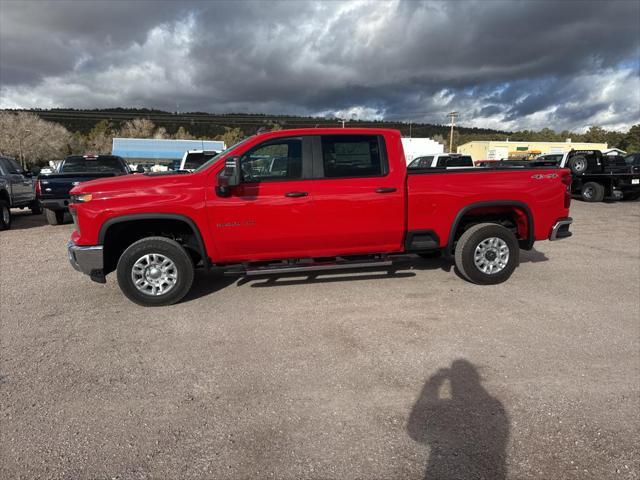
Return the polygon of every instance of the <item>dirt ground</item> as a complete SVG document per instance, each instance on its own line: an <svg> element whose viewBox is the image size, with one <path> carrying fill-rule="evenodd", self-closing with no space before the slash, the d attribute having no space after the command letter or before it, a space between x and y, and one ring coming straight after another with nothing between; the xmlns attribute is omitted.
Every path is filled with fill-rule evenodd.
<svg viewBox="0 0 640 480"><path fill-rule="evenodd" d="M241 281L215 273L198 273L193 290L182 303L166 308L142 308L125 299L111 274L105 286L94 283L68 265L65 246L73 225L48 226L42 217L16 212L12 230L0 232L0 478L108 479L275 478L342 479L638 479L640 470L640 202L589 204L573 201L574 237L556 242L539 242L533 252L523 252L521 265L507 283L487 288L461 281L445 259L406 261L395 275L382 271L305 278Z"/></svg>

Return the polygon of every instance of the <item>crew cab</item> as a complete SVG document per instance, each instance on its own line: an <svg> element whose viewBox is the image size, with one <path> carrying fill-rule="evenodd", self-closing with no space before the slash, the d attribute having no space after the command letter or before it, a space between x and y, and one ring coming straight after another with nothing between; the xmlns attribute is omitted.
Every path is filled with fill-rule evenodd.
<svg viewBox="0 0 640 480"><path fill-rule="evenodd" d="M574 176L571 185L572 192L579 194L585 202L601 202L606 196L617 200L623 198L634 199L640 197L640 165L633 162L628 162L625 157L616 155L604 156L599 150L572 150L564 154L557 164L561 168L569 168Z"/></svg>
<svg viewBox="0 0 640 480"><path fill-rule="evenodd" d="M36 191L40 203L44 208L46 219L50 225L57 225L63 223L64 214L67 210L69 202L69 193L72 188L80 183L99 178L110 177L130 174L131 171L126 161L120 157L109 155L87 155L83 156L73 155L65 158L59 165L56 172L39 176L36 183Z"/></svg>
<svg viewBox="0 0 640 480"><path fill-rule="evenodd" d="M71 266L104 284L106 275L115 271L121 291L134 302L149 306L173 304L183 298L193 283L195 266L208 269L218 265L247 276L318 271L343 268L388 267L399 255L441 253L454 256L457 269L468 281L485 285L501 283L509 278L518 264L520 249L531 249L536 241L569 238L570 172L556 168L450 169L407 170L399 131L386 129L315 129L279 130L252 136L211 159L193 173L181 172L136 175L83 182L72 190L69 207L76 226L67 248Z"/></svg>
<svg viewBox="0 0 640 480"><path fill-rule="evenodd" d="M13 158L0 156L0 230L5 230L10 228L11 224L10 208L30 208L33 214L42 214L41 208L36 198L32 177L32 173L24 170Z"/></svg>
<svg viewBox="0 0 640 480"><path fill-rule="evenodd" d="M475 166L471 156L451 153L441 153L432 155L422 156L415 159L408 165L407 169L439 168L470 168Z"/></svg>

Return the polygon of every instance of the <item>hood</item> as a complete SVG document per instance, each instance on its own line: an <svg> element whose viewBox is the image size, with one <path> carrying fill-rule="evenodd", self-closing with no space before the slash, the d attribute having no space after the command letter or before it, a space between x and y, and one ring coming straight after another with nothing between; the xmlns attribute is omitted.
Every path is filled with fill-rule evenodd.
<svg viewBox="0 0 640 480"><path fill-rule="evenodd" d="M134 191L139 192L148 189L155 189L165 186L168 188L185 186L185 184L192 185L198 176L188 173L168 173L159 175L135 174L91 180L80 184L70 191L71 194L90 193L99 194L104 193L128 191Z"/></svg>

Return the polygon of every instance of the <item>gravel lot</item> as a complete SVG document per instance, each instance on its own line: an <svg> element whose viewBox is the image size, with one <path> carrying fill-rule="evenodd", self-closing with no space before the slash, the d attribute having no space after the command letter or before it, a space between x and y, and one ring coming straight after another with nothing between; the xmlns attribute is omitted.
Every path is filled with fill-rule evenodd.
<svg viewBox="0 0 640 480"><path fill-rule="evenodd" d="M193 292L179 305L149 310L126 301L111 275L106 285L98 285L70 268L64 248L73 226L48 227L43 218L16 212L13 229L0 233L1 362L0 367L0 478L136 479L247 478L384 479L389 478L638 479L640 470L640 202L589 204L573 201L574 237L558 242L542 242L523 256L521 265L508 283L484 288L461 281L444 260L416 260L395 275L371 272L306 280L297 278L243 282L217 274L198 274Z"/></svg>

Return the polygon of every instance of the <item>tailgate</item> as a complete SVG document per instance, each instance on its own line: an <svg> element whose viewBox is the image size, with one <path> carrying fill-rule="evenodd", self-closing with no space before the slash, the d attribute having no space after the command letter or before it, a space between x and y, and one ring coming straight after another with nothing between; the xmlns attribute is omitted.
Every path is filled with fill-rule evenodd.
<svg viewBox="0 0 640 480"><path fill-rule="evenodd" d="M116 173L82 173L56 174L41 176L39 179L41 187L41 197L44 199L54 199L68 198L71 189L80 183L96 179L116 176Z"/></svg>

